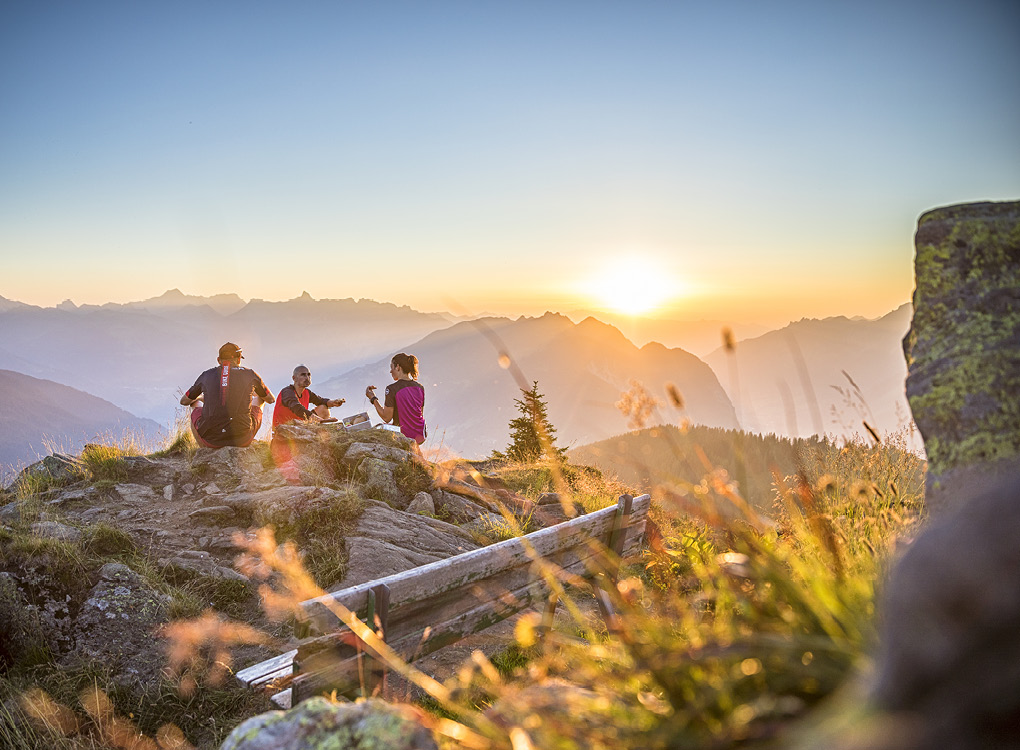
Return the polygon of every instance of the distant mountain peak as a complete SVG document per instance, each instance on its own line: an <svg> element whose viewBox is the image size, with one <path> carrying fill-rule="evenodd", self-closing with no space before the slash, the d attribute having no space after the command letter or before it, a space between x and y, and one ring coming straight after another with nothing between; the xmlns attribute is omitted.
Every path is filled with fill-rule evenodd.
<svg viewBox="0 0 1020 750"><path fill-rule="evenodd" d="M159 296L136 302L125 303L124 307L146 309L196 307L207 306L222 314L230 314L242 308L247 303L235 293L222 293L207 297L199 295L190 295L183 293L178 287L168 290Z"/></svg>
<svg viewBox="0 0 1020 750"><path fill-rule="evenodd" d="M55 307L57 309L70 311L74 311L78 309L78 306L70 299L66 299Z"/></svg>
<svg viewBox="0 0 1020 750"><path fill-rule="evenodd" d="M29 307L24 303L8 299L0 296L0 312L4 312L15 309L26 307Z"/></svg>

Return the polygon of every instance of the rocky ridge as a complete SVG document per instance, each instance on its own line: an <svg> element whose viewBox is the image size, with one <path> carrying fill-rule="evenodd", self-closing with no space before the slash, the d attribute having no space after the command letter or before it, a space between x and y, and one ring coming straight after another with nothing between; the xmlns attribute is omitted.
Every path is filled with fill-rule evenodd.
<svg viewBox="0 0 1020 750"><path fill-rule="evenodd" d="M166 643L157 636L168 622L210 608L275 636L275 649L255 644L233 649L232 668L240 668L289 648L290 628L268 622L260 606L257 583L233 566L243 544L265 525L274 527L278 540L294 540L322 588L333 590L476 549L507 514L532 525L557 522L578 509L561 507L555 496L536 503L489 483L473 469L446 470L423 461L403 437L374 429L352 434L335 429L295 426L286 431L298 458L278 471L265 444L165 455L97 457L87 447L81 456L54 455L23 470L0 499L0 671L16 670L29 654L79 672L102 664L115 683L138 697L158 692L166 680Z"/></svg>

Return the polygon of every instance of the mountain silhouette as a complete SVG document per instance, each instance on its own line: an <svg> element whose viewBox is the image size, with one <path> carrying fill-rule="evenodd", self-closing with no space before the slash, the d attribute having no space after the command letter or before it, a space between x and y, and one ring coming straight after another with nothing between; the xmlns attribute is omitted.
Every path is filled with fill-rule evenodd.
<svg viewBox="0 0 1020 750"><path fill-rule="evenodd" d="M906 428L912 421L905 395L906 364L900 342L910 326L912 307L907 303L877 320L837 318L805 319L757 337L738 342L731 353L721 347L704 358L718 376L736 408L742 428L750 432L801 437L822 434L844 437L867 436L865 421L882 436Z"/></svg>
<svg viewBox="0 0 1020 750"><path fill-rule="evenodd" d="M11 469L30 463L50 453L52 448L59 452L77 453L86 442L106 439L121 440L125 434L143 440L153 440L160 434L161 426L151 420L140 419L109 402L78 389L8 370L0 370L0 453L0 467Z"/></svg>
<svg viewBox="0 0 1020 750"><path fill-rule="evenodd" d="M189 388L199 373L215 365L218 346L229 340L239 344L245 352L244 364L259 372L274 392L291 382L291 372L298 363L306 363L321 380L382 356L392 348L450 324L446 317L370 300L316 300L306 295L282 303L253 300L229 313L239 300L235 295L217 295L211 298L188 296L174 289L159 297L135 303L77 306L67 302L56 308L44 308L0 299L0 367L73 385L108 400L133 413L167 424L173 418L181 390Z"/></svg>
<svg viewBox="0 0 1020 750"><path fill-rule="evenodd" d="M490 318L458 323L390 353L386 358L312 387L322 396L348 398L350 411L372 408L364 401L364 388L372 383L381 390L391 381L388 371L390 355L402 350L420 358L420 382L426 387L426 416L432 441L464 456L482 456L507 446L509 420L519 415L513 401L536 380L546 398L550 420L556 428L559 446L590 442L627 431L627 421L615 406L634 380L644 385L660 402L667 403L666 384L673 383L683 395L686 412L663 406L650 422L691 420L695 423L730 428L737 426L733 407L711 369L693 354L654 343L638 348L614 327L589 317L576 325L563 315L548 313L540 317Z"/></svg>

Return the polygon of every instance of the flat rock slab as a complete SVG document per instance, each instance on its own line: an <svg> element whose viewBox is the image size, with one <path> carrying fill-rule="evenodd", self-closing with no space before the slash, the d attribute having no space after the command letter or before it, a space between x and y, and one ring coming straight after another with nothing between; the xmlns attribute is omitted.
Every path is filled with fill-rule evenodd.
<svg viewBox="0 0 1020 750"><path fill-rule="evenodd" d="M188 571L199 576L205 576L225 580L235 580L241 582L249 582L248 578L235 570L219 565L209 557L209 552L198 552L205 557L196 557L194 552L188 555L181 554L170 558L160 559L160 565L171 566Z"/></svg>
<svg viewBox="0 0 1020 750"><path fill-rule="evenodd" d="M439 489L434 489L431 493L435 508L444 512L457 523L468 523L485 514L493 511L487 506L483 506L466 497Z"/></svg>
<svg viewBox="0 0 1020 750"><path fill-rule="evenodd" d="M82 537L82 532L75 528L53 521L45 521L32 524L31 529L33 534L40 537L69 542L78 542Z"/></svg>
<svg viewBox="0 0 1020 750"><path fill-rule="evenodd" d="M161 496L156 494L152 487L145 485L128 483L116 484L114 489L126 503L156 503Z"/></svg>
<svg viewBox="0 0 1020 750"><path fill-rule="evenodd" d="M203 507L189 513L188 517L196 521L210 521L214 522L229 521L233 519L236 515L235 509L229 505L215 505L217 506Z"/></svg>
<svg viewBox="0 0 1020 750"><path fill-rule="evenodd" d="M450 557L479 548L470 535L456 526L434 519L393 509L384 503L368 499L356 528L347 538L349 561L348 575L332 590L337 590Z"/></svg>
<svg viewBox="0 0 1020 750"><path fill-rule="evenodd" d="M219 505L231 506L238 515L250 516L258 524L276 521L291 521L299 515L346 499L346 493L326 487L318 487L285 485L280 487L254 492L237 492L217 498L215 502Z"/></svg>
<svg viewBox="0 0 1020 750"><path fill-rule="evenodd" d="M411 459L411 454L406 451L374 443L353 443L348 448L344 455L344 459L350 462L357 461L363 458L368 457L394 462L403 462Z"/></svg>

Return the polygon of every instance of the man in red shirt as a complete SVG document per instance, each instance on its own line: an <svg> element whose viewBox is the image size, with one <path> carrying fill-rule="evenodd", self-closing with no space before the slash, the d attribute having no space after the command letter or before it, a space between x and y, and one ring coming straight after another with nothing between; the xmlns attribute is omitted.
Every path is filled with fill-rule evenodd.
<svg viewBox="0 0 1020 750"><path fill-rule="evenodd" d="M230 446L244 447L251 444L262 423L262 403L272 403L276 400L256 371L239 366L243 356L241 348L229 341L218 350L218 366L203 372L180 400L181 405L194 407L191 413L192 429L200 446L216 448Z"/></svg>
<svg viewBox="0 0 1020 750"><path fill-rule="evenodd" d="M272 453L278 467L292 459L292 447L287 440L276 434L276 429L279 425L302 419L314 422L320 422L330 419L329 408L339 406L345 403L344 399L324 399L310 390L311 374L306 366L300 365L294 369L292 379L294 384L281 389L273 414L273 430Z"/></svg>

